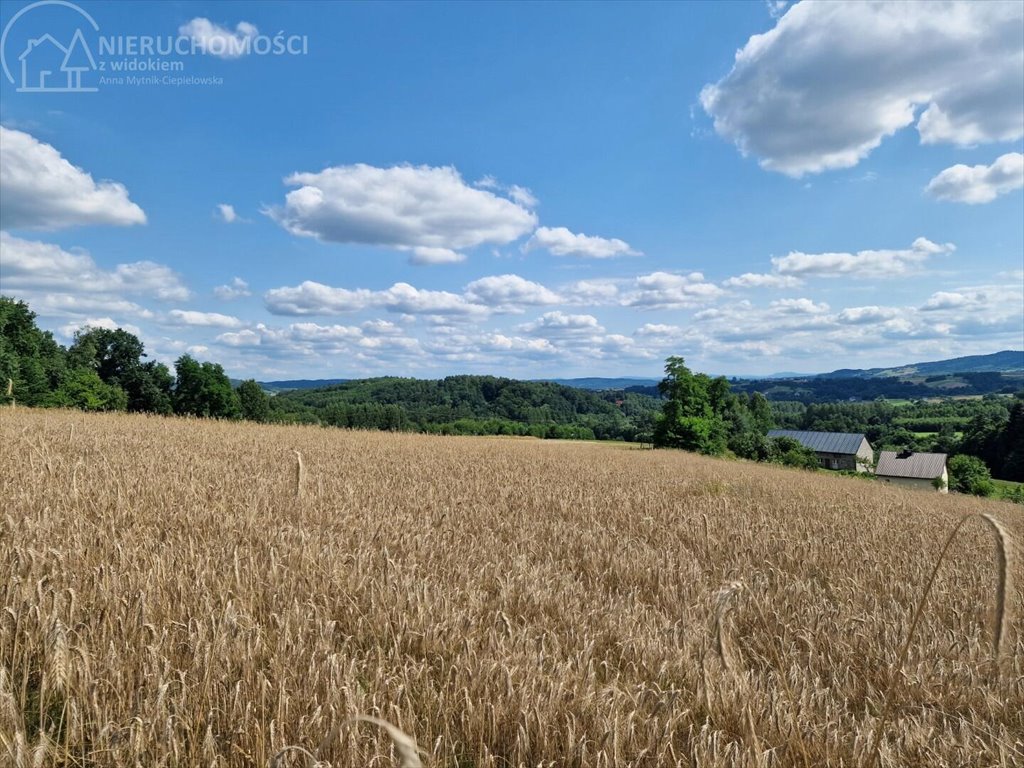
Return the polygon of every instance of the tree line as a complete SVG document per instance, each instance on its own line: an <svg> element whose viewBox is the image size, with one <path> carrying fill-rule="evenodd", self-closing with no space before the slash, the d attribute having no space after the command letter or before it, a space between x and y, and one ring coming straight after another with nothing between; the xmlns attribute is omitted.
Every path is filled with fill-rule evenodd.
<svg viewBox="0 0 1024 768"><path fill-rule="evenodd" d="M252 379L234 386L219 363L198 361L186 353L175 361L173 370L161 362L147 360L143 343L125 329L85 328L77 331L67 350L37 326L35 313L23 302L0 296L0 385L8 385L1 401L41 407L71 407L89 411L128 411L282 423L305 423L348 428L457 434L526 435L545 438L649 440L659 402L639 394L599 394L547 382L528 382L488 376L454 376L436 381L391 377L353 381L322 389L288 391L271 397Z"/></svg>
<svg viewBox="0 0 1024 768"><path fill-rule="evenodd" d="M123 411L189 415L218 418L242 418L265 421L270 411L269 398L255 381L247 381L235 388L219 363L197 361L186 353L175 362L174 373L163 363L146 359L143 343L134 335L122 329L84 328L75 333L72 344L66 349L55 341L52 334L37 327L35 314L24 302L0 296L0 383L5 385L1 402L13 402L36 407L67 407L90 411Z"/></svg>

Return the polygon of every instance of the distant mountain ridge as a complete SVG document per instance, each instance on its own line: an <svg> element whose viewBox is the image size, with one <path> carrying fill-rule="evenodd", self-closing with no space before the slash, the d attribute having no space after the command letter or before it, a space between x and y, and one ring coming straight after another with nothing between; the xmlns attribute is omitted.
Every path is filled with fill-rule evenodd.
<svg viewBox="0 0 1024 768"><path fill-rule="evenodd" d="M598 391L603 390L623 390L629 387L640 386L652 386L657 385L660 379L640 377L584 377L582 378L560 378L538 379L533 381L547 382L575 388Z"/></svg>
<svg viewBox="0 0 1024 768"><path fill-rule="evenodd" d="M897 367L861 369L839 369L828 373L804 374L785 372L762 376L731 376L732 380L780 380L857 378L862 379L885 378L902 378L959 374L964 373L1024 373L1024 351L1006 350L990 354L967 356L936 361L914 363ZM661 379L640 377L581 377L532 379L537 382L548 382L578 389L595 391L655 387ZM307 379L264 381L257 382L268 392L280 392L292 390L318 389L348 382L354 379L333 378L329 379ZM232 379L235 386L241 381Z"/></svg>
<svg viewBox="0 0 1024 768"><path fill-rule="evenodd" d="M1024 372L1024 351L1005 350L991 354L967 356L938 361L914 363L898 367L862 369L840 369L824 374L818 374L815 378L902 378L916 376L946 375L964 373L1005 373Z"/></svg>

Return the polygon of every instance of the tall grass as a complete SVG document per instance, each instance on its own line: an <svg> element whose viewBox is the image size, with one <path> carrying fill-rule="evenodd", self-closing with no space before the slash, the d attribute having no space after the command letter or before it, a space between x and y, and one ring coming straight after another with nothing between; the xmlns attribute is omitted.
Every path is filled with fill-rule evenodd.
<svg viewBox="0 0 1024 768"><path fill-rule="evenodd" d="M681 454L581 443L365 433L13 408L0 417L0 765L128 766L407 765L486 768L513 766L863 766L915 766L1024 764L1024 653L1020 610L1022 511L1009 503L872 486L853 480ZM948 539L963 515L989 516Z"/></svg>

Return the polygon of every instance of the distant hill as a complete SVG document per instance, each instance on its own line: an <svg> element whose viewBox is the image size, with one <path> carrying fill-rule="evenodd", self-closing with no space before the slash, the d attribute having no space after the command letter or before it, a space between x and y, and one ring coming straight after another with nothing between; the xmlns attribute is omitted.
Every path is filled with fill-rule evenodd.
<svg viewBox="0 0 1024 768"><path fill-rule="evenodd" d="M650 433L660 401L620 392L600 392L548 382L532 382L486 376L451 376L437 381L391 377L356 380L319 388L292 388L273 397L272 410L281 420L328 424L332 426L465 434L529 435L539 437L635 440Z"/></svg>
<svg viewBox="0 0 1024 768"><path fill-rule="evenodd" d="M583 378L576 378L560 379L556 378L534 380L552 383L575 388L595 391L608 390L624 390L630 387L643 386L652 386L658 383L658 379L631 377L605 378L600 377L587 377Z"/></svg>
<svg viewBox="0 0 1024 768"><path fill-rule="evenodd" d="M1005 373L1024 372L1024 351L1006 350L986 355L975 355L930 362L921 362L897 367L862 369L840 369L829 373L819 374L817 378L907 378L919 376L951 375L965 373Z"/></svg>
<svg viewBox="0 0 1024 768"><path fill-rule="evenodd" d="M991 354L968 356L938 361L915 363L897 367L862 369L843 369L821 374L807 374L784 372L758 377L730 377L735 381L751 382L776 381L785 389L785 380L838 379L896 379L920 384L924 377L941 376L953 376L966 373L999 373L1024 374L1024 351L1007 350ZM622 390L658 396L657 387L659 379L639 377L582 377L537 379L531 381L550 383L588 391ZM263 389L272 393L323 388L355 381L351 379L300 379L258 382ZM915 393L919 396L934 393L926 391L936 387L927 387ZM998 391L998 387L981 387L981 392ZM945 388L960 386L960 382L945 382ZM863 395L859 390L849 396ZM240 381L232 379L236 387Z"/></svg>
<svg viewBox="0 0 1024 768"><path fill-rule="evenodd" d="M295 390L314 389L327 387L348 382L351 379L320 379L314 380L304 379L294 380L262 381L257 382L265 391L275 393Z"/></svg>

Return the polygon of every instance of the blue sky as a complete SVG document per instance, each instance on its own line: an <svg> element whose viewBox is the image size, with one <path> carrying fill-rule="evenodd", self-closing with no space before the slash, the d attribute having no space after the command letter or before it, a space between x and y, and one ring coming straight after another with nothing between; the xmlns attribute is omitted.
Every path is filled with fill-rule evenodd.
<svg viewBox="0 0 1024 768"><path fill-rule="evenodd" d="M84 325L119 325L139 333L152 357L171 362L184 352L223 363L230 374L268 379L481 373L521 376L657 375L669 354L681 354L699 371L748 374L884 365L1024 347L1024 6L1017 2L973 4L716 3L376 4L240 2L83 2L75 9L66 4L3 3L4 57L13 80L1 78L0 291L26 300L64 344ZM97 66L80 73L91 92L26 92L19 56L43 39L26 61L28 85L68 85L44 35L67 45L79 28ZM114 54L109 45L144 38L162 40L168 55ZM266 53L277 33L295 52ZM179 69L125 72L124 62Z"/></svg>

